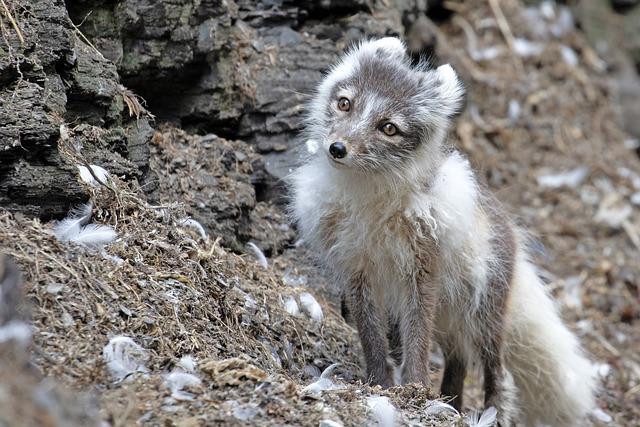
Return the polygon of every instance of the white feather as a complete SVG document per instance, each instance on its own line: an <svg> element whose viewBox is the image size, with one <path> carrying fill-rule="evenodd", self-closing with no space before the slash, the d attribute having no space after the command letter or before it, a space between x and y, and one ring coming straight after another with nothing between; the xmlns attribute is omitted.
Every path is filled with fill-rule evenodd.
<svg viewBox="0 0 640 427"><path fill-rule="evenodd" d="M328 419L324 419L320 421L318 427L343 427L343 424L339 422Z"/></svg>
<svg viewBox="0 0 640 427"><path fill-rule="evenodd" d="M258 246L251 242L250 241L247 245L251 252L255 257L261 267L266 268L268 267L268 262L266 257L262 251Z"/></svg>
<svg viewBox="0 0 640 427"><path fill-rule="evenodd" d="M493 427L496 421L497 412L496 408L492 406L483 411L481 414L475 410L466 420L469 427Z"/></svg>
<svg viewBox="0 0 640 427"><path fill-rule="evenodd" d="M181 369L185 372L190 373L194 373L196 370L197 364L195 359L191 355L187 355L182 357L177 364L176 367Z"/></svg>
<svg viewBox="0 0 640 427"><path fill-rule="evenodd" d="M123 380L128 377L131 373L138 372L146 373L148 371L144 364L147 358L146 351L129 337L123 336L117 336L112 338L109 342L103 349L103 358L107 365L107 367L111 374L119 381Z"/></svg>
<svg viewBox="0 0 640 427"><path fill-rule="evenodd" d="M435 400L427 401L427 406L424 412L429 415L435 415L439 414L443 412L452 412L456 414L456 415L460 415L458 411L452 406L446 403L439 401Z"/></svg>
<svg viewBox="0 0 640 427"><path fill-rule="evenodd" d="M342 386L334 383L330 378L331 375L336 368L342 364L339 363L334 363L325 369L320 376L318 380L303 388L302 393L305 394L318 394L323 391L341 389Z"/></svg>
<svg viewBox="0 0 640 427"><path fill-rule="evenodd" d="M93 248L100 248L112 242L117 236L117 234L111 226L96 224L90 224L81 228L78 233L70 238L70 241L82 246Z"/></svg>
<svg viewBox="0 0 640 427"><path fill-rule="evenodd" d="M207 234L203 226L197 221L189 217L186 217L181 219L177 221L179 225L195 229L204 240L208 239L207 238Z"/></svg>
<svg viewBox="0 0 640 427"><path fill-rule="evenodd" d="M61 242L68 242L72 236L79 234L81 226L85 225L90 221L92 213L92 203L87 203L71 210L68 216L64 219L53 224L53 232L56 238Z"/></svg>
<svg viewBox="0 0 640 427"><path fill-rule="evenodd" d="M184 388L191 387L189 388L201 386L201 380L196 376L192 374L183 372L173 372L165 376L165 386L171 391L171 395L175 400L184 401L189 401L194 400L193 394L183 391Z"/></svg>
<svg viewBox="0 0 640 427"><path fill-rule="evenodd" d="M601 409L599 408L595 408L591 413L592 418L593 418L603 423L607 424L612 422L613 418L608 414Z"/></svg>
<svg viewBox="0 0 640 427"><path fill-rule="evenodd" d="M396 422L397 412L394 406L386 396L381 396L375 395L367 398L367 405L371 411L371 417L375 424L380 427L394 427Z"/></svg>
<svg viewBox="0 0 640 427"><path fill-rule="evenodd" d="M513 49L517 55L525 58L538 55L544 50L545 46L544 44L530 41L526 39L520 38L515 38L513 41Z"/></svg>
<svg viewBox="0 0 640 427"><path fill-rule="evenodd" d="M290 314L294 316L298 316L300 313L299 307L296 301L293 297L290 296L285 299L284 304L284 309Z"/></svg>
<svg viewBox="0 0 640 427"><path fill-rule="evenodd" d="M100 253L103 257L104 258L116 264L117 265L121 265L125 262L124 261L121 257L107 253L103 248Z"/></svg>
<svg viewBox="0 0 640 427"><path fill-rule="evenodd" d="M305 311L310 318L316 322L321 322L323 319L323 313L322 308L315 298L309 292L304 292L299 295L300 302L304 311Z"/></svg>
<svg viewBox="0 0 640 427"><path fill-rule="evenodd" d="M86 183L94 187L98 187L101 183L105 184L110 180L110 175L108 171L101 167L96 165L89 165L95 176L100 182L97 181L86 166L78 165L77 166L80 174L80 178Z"/></svg>
<svg viewBox="0 0 640 427"><path fill-rule="evenodd" d="M563 187L576 188L588 177L589 171L588 167L584 166L581 166L569 171L564 172L544 174L537 177L537 181L540 186L555 189Z"/></svg>

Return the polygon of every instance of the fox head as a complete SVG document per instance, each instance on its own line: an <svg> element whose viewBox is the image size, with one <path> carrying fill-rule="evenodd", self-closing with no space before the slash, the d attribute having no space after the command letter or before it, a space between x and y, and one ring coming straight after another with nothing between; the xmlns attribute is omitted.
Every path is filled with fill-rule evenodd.
<svg viewBox="0 0 640 427"><path fill-rule="evenodd" d="M453 69L447 64L431 70L425 62L413 66L404 45L399 39L390 37L361 43L345 53L320 84L310 107L306 123L309 140L316 145L317 155L326 156L326 160L335 167L367 172L399 171L406 162L416 158L419 152L426 153L439 150L452 117L459 111L464 95L464 89Z"/></svg>

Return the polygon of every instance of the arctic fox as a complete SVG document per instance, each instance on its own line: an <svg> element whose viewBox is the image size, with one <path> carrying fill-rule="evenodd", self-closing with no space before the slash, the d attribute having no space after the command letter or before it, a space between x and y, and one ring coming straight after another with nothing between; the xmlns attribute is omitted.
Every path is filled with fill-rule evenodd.
<svg viewBox="0 0 640 427"><path fill-rule="evenodd" d="M326 268L331 278L344 289L347 303L359 331L369 382L387 387L397 382L429 384L428 363L432 337L441 347L446 359L441 394L452 397L454 406L460 410L467 366L479 364L484 376L485 406L497 408L499 424L578 426L594 405L594 372L575 337L563 323L527 255L526 239L477 181L466 158L445 142L451 119L458 111L465 91L450 65L429 69L426 63L412 65L402 42L394 37L361 42L342 57L320 84L309 108L306 124L307 144L312 155L290 175L292 195L291 212L303 239ZM394 345L401 348L400 367L390 357ZM394 368L398 368L399 378L394 381Z"/></svg>

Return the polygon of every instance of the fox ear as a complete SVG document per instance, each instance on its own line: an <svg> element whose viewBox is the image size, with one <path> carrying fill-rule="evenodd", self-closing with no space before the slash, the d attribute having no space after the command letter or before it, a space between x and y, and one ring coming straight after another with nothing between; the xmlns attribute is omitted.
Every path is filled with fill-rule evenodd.
<svg viewBox="0 0 640 427"><path fill-rule="evenodd" d="M445 64L432 71L434 79L434 87L441 105L442 111L445 115L451 117L459 112L463 104L465 93L464 87L453 68L449 64Z"/></svg>
<svg viewBox="0 0 640 427"><path fill-rule="evenodd" d="M399 38L393 37L386 37L370 42L369 43L370 48L374 50L376 57L402 60L407 57L407 51L405 45Z"/></svg>

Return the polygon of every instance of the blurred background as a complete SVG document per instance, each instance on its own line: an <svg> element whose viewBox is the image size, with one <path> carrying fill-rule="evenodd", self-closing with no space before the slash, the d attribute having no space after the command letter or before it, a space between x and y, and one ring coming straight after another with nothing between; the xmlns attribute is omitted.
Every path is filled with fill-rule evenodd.
<svg viewBox="0 0 640 427"><path fill-rule="evenodd" d="M358 340L338 314L339 299L297 241L284 212L287 190L282 180L296 163L305 142L299 139L304 107L326 70L349 45L365 37L396 36L405 41L414 59L427 56L434 65L450 63L467 86L466 106L451 131L451 142L468 156L479 176L531 234L536 260L566 319L585 344L602 384L593 424L635 426L640 418L640 4L637 0L532 1L322 0L317 1L249 0L0 0L0 251L9 254L22 272L21 312L0 318L31 325L31 334L0 328L3 382L13 394L0 393L0 419L12 425L40 425L45 418L56 425L88 425L89 420L117 425L174 425L318 423L328 419L346 426L367 423L366 393L383 393L397 406L399 423L437 425L453 422L420 410L436 395L425 390L380 391L353 385L360 376ZM307 400L298 392L334 362L342 362L343 394ZM104 226L104 242L88 244L53 231L63 218ZM130 337L141 349L116 339L130 363L128 381L114 381L107 349L114 335ZM197 378L182 385L191 392L185 400L165 377L177 371ZM319 322L299 296L310 291L325 312ZM468 410L481 407L475 381L470 379ZM180 368L182 358L192 355L201 362L199 370ZM68 396L57 388L82 390L82 398ZM68 214L73 207L89 202L88 212ZM434 379L442 362L434 355ZM22 409L26 401L40 409ZM268 376L269 386L255 387Z"/></svg>

